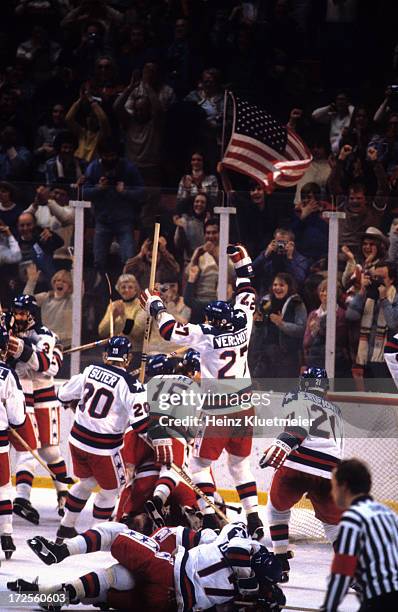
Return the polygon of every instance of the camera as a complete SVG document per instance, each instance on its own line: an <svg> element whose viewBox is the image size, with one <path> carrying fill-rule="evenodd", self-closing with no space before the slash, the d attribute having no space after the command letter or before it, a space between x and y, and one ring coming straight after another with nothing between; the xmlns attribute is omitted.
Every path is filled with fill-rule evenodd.
<svg viewBox="0 0 398 612"><path fill-rule="evenodd" d="M287 244L287 241L282 240L278 240L277 242L276 240L276 253L280 255L282 255L285 253Z"/></svg>
<svg viewBox="0 0 398 612"><path fill-rule="evenodd" d="M376 300L379 299L379 294L378 289L381 285L385 285L383 279L376 277L375 276L372 280L371 284L367 287L366 294L368 298Z"/></svg>

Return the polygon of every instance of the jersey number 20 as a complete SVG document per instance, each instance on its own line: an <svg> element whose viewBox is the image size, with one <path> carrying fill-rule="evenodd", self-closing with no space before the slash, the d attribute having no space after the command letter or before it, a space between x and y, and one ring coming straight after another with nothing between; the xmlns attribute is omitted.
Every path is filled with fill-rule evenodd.
<svg viewBox="0 0 398 612"><path fill-rule="evenodd" d="M112 392L105 388L98 388L97 391L92 383L86 382L84 389L83 405L81 405L81 409L84 411L87 406L87 413L92 417L99 419L104 418L107 416L114 400L114 396Z"/></svg>

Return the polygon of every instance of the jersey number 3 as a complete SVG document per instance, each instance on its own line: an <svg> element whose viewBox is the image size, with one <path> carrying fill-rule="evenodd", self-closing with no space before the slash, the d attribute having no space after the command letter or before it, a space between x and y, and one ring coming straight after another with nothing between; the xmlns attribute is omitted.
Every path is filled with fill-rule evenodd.
<svg viewBox="0 0 398 612"><path fill-rule="evenodd" d="M87 382L85 385L84 390L83 404L81 406L82 412L87 408L88 414L93 418L101 419L107 416L114 400L114 396L112 392L105 388L98 388L97 391L92 383Z"/></svg>

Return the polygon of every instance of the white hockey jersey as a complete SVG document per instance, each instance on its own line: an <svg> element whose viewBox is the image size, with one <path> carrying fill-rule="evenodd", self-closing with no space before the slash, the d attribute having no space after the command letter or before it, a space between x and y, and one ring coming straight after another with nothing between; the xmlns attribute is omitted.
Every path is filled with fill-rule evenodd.
<svg viewBox="0 0 398 612"><path fill-rule="evenodd" d="M179 432L187 440L192 439L199 424L201 404L200 399L200 388L197 382L190 378L184 375L159 375L151 378L147 383L147 393L151 416L156 416L159 420L159 424L167 429L172 430L171 434L174 438Z"/></svg>
<svg viewBox="0 0 398 612"><path fill-rule="evenodd" d="M238 579L247 579L252 576L251 561L251 556L260 548L260 544L248 538L247 527L242 523L233 523L225 526L219 535L214 541L207 544L202 544L188 551L180 545L175 560L174 573L178 610L182 612L203 610L229 602L239 595Z"/></svg>
<svg viewBox="0 0 398 612"><path fill-rule="evenodd" d="M14 361L16 371L20 379L21 384L25 394L26 402L28 411L32 412L33 408L50 407L57 403L57 399L55 391L53 378L58 372L62 359L62 353L59 348L56 348L57 336L46 327L42 325L39 325L19 336L24 342L25 346L20 357Z"/></svg>
<svg viewBox="0 0 398 612"><path fill-rule="evenodd" d="M330 479L332 471L341 459L343 454L344 432L342 417L340 408L334 404L311 392L290 392L284 396L282 404L283 414L281 418L289 419L289 423L284 430L293 437L298 445L297 449L292 451L284 462L284 466Z"/></svg>
<svg viewBox="0 0 398 612"><path fill-rule="evenodd" d="M21 425L25 422L25 400L23 391L17 375L12 369L4 363L0 361L0 453L9 452L8 426L15 428Z"/></svg>
<svg viewBox="0 0 398 612"><path fill-rule="evenodd" d="M246 318L246 325L220 329L209 324L185 324L179 323L169 314L164 312L159 315L158 321L160 333L164 339L180 344L185 344L200 352L202 386L213 378L218 380L218 387L221 383L232 392L246 389L252 384L247 362L247 353L253 322L253 316L255 308L255 290L250 284L250 280L245 278L238 278L236 285L236 298L234 308L234 317L235 321Z"/></svg>
<svg viewBox="0 0 398 612"><path fill-rule="evenodd" d="M74 376L58 390L58 398L63 402L74 400L80 400L69 439L70 443L79 448L93 454L104 455L110 455L120 449L123 443L123 435L129 423L138 433L143 432L147 429L149 407L147 400L146 388L137 379L133 377L122 368L113 365L89 365L82 373Z"/></svg>

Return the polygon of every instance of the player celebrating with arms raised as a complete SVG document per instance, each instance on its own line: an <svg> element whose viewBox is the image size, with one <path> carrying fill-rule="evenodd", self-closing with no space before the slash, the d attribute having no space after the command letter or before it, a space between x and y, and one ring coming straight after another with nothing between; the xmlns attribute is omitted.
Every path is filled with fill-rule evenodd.
<svg viewBox="0 0 398 612"><path fill-rule="evenodd" d="M269 466L276 469L272 480L267 507L269 527L274 551L282 563L284 571L283 582L288 582L289 560L293 555L289 548L289 524L292 508L306 492L314 508L316 517L322 522L326 537L333 543L336 539L341 512L337 507L332 497L330 480L333 468L337 466L342 457L343 443L343 434L341 412L339 408L324 398L329 386L326 370L319 368L310 368L299 378L299 391L286 393L282 403L283 417L292 420L300 417L310 423L308 428L288 425L265 452L260 461L260 467L264 468Z"/></svg>
<svg viewBox="0 0 398 612"><path fill-rule="evenodd" d="M233 395L235 400L245 394L247 398L252 383L247 362L247 353L255 307L255 290L251 285L250 278L253 274L252 262L244 247L229 245L228 250L237 274L235 306L223 301L212 302L205 308L206 320L204 324L181 324L167 311L160 297L146 289L141 296L141 305L157 320L161 336L168 341L194 346L201 354L202 391L208 385L217 391L224 387L228 392L220 394L227 398L217 405L211 399L203 409L204 425L199 429L194 447L194 456L190 466L194 481L208 496L214 498L215 486L210 469L211 463L217 460L225 448L228 454L228 465L241 501L247 515L249 532L254 537L262 538L263 534L262 523L258 514L257 486L250 468L250 457L252 446L252 430L250 426L244 429L229 424L223 427L216 427L206 422L206 415L218 415L228 414L231 424L235 413L240 410L239 403L230 401ZM199 504L204 513L204 527L217 527L213 510L200 500ZM213 385L217 379L217 388ZM250 406L247 415L251 412Z"/></svg>

